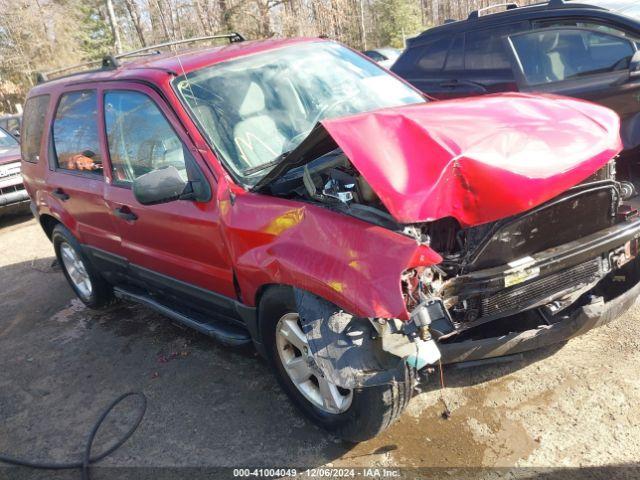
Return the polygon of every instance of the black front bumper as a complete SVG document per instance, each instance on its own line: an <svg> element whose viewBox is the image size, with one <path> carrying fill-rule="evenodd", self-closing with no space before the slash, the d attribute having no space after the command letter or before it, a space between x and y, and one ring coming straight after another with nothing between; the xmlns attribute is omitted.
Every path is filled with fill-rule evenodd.
<svg viewBox="0 0 640 480"><path fill-rule="evenodd" d="M591 329L606 324L623 314L635 303L640 291L640 281L623 293L607 302L600 297L590 304L577 308L569 314L568 318L551 325L544 325L534 329L513 333L498 337L444 344L439 345L442 356L442 361L446 364L485 359L515 354L559 343L585 333Z"/></svg>

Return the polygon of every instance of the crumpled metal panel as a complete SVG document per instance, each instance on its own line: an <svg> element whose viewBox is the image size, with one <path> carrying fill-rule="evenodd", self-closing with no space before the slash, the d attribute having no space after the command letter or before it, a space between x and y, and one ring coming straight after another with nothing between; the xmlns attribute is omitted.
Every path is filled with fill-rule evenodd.
<svg viewBox="0 0 640 480"><path fill-rule="evenodd" d="M221 224L224 229L243 301L248 305L254 306L259 287L272 284L289 285L303 289L325 298L353 314L364 317L408 318L401 290L400 278L404 269L419 265L430 265L439 263L443 260L436 252L406 236L312 204L271 197L236 189L233 202L229 196L229 188L220 186L219 191Z"/></svg>
<svg viewBox="0 0 640 480"><path fill-rule="evenodd" d="M401 223L425 222L452 216L464 227L490 222L528 210L554 197L588 177L622 150L618 116L607 108L579 100L556 96L517 94L494 95L392 108L325 121L321 123L378 195L391 214Z"/></svg>

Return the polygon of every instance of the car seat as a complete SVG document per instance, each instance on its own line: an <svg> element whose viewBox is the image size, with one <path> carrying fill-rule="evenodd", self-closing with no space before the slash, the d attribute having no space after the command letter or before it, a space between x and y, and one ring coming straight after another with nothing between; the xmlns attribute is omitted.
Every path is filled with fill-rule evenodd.
<svg viewBox="0 0 640 480"><path fill-rule="evenodd" d="M234 126L234 141L241 160L250 168L273 160L281 154L287 141L281 130L266 109L265 95L261 87L256 83L251 81L238 108L238 113L242 119Z"/></svg>

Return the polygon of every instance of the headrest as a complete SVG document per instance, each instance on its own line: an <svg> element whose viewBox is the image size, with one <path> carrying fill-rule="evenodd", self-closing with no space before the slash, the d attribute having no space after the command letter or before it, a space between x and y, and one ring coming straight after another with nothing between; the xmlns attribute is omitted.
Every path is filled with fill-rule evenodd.
<svg viewBox="0 0 640 480"><path fill-rule="evenodd" d="M246 117L262 112L265 108L265 99L263 91L255 82L251 82L241 103L238 111L241 116Z"/></svg>
<svg viewBox="0 0 640 480"><path fill-rule="evenodd" d="M541 32L540 38L541 42L540 41L541 50L546 53L554 51L557 48L559 40L559 34L556 32Z"/></svg>

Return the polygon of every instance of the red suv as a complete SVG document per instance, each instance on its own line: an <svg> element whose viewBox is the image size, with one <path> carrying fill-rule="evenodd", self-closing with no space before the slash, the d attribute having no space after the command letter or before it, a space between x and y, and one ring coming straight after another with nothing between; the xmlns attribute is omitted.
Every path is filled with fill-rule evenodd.
<svg viewBox="0 0 640 480"><path fill-rule="evenodd" d="M103 68L40 83L28 94L22 134L22 170L34 213L52 242L66 277L80 299L91 308L105 306L118 297L141 302L230 346L252 342L270 361L283 388L300 409L324 428L353 441L370 438L395 420L409 401L417 372L428 365L488 358L527 350L568 339L620 314L633 303L639 290L636 256L640 225L635 207L615 177L615 157L621 149L618 116L604 107L562 97L508 94L461 100L429 101L411 86L355 51L330 41L308 39L253 42L149 56L134 60L106 58Z"/></svg>

